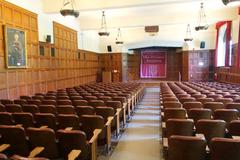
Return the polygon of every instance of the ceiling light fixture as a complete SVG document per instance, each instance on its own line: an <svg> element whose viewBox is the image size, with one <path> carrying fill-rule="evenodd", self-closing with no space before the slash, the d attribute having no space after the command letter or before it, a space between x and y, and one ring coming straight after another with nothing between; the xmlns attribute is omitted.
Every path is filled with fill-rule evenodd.
<svg viewBox="0 0 240 160"><path fill-rule="evenodd" d="M120 28L118 28L118 31L116 41L117 46L118 45L122 45L124 42L122 40L122 36Z"/></svg>
<svg viewBox="0 0 240 160"><path fill-rule="evenodd" d="M79 15L79 11L78 11L74 9L75 1L73 0L63 0L63 6L60 11L61 15L64 16L74 16L76 19Z"/></svg>
<svg viewBox="0 0 240 160"><path fill-rule="evenodd" d="M102 11L102 16L101 27L98 33L100 37L101 36L109 36L110 34L111 33L107 32L107 23L106 22L105 11Z"/></svg>
<svg viewBox="0 0 240 160"><path fill-rule="evenodd" d="M195 30L198 31L203 30L207 30L209 26L208 27L206 16L204 7L204 3L201 3L199 14L198 21L198 26L195 27Z"/></svg>
<svg viewBox="0 0 240 160"><path fill-rule="evenodd" d="M188 24L187 27L186 33L186 37L184 39L185 42L192 41L193 41L192 34L191 36L191 31L190 24Z"/></svg>
<svg viewBox="0 0 240 160"><path fill-rule="evenodd" d="M240 4L240 0L222 0L223 4L229 6L239 6Z"/></svg>

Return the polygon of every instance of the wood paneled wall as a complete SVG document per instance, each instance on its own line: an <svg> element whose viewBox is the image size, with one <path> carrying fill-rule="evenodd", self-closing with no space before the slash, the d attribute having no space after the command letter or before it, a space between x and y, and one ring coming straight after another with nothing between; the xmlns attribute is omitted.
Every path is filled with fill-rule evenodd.
<svg viewBox="0 0 240 160"><path fill-rule="evenodd" d="M111 71L112 73L112 82L121 82L122 80L122 53L107 53L105 54L101 54L102 58L102 70L107 71ZM116 72L113 71L115 70Z"/></svg>
<svg viewBox="0 0 240 160"><path fill-rule="evenodd" d="M37 15L31 12L19 7L7 2L3 0L0 0L0 98L15 98L19 96L25 94L32 94L37 91L41 88L41 84L39 70L40 64L38 56L38 22ZM4 24L9 26L14 27L21 29L26 30L27 40L28 64L28 69L6 69L5 53L4 42Z"/></svg>
<svg viewBox="0 0 240 160"><path fill-rule="evenodd" d="M96 82L97 78L97 74L100 68L100 62L98 54L92 52L80 50L77 49L77 33L76 31L69 28L58 23L54 22L53 26L54 30L54 34L55 52L55 60L58 64L62 64L56 68L52 68L52 70L58 74L57 79L58 83L57 88L64 88L73 86L86 83L95 82Z"/></svg>
<svg viewBox="0 0 240 160"><path fill-rule="evenodd" d="M21 95L32 95L38 92L46 92L46 91L69 87L86 83L95 82L97 78L97 73L101 67L101 63L98 54L95 53L77 49L77 32L58 23L54 23L54 38L55 44L50 44L38 41L38 18L36 14L14 5L3 0L0 0L0 99L7 98L13 99L17 98ZM28 63L27 69L6 69L5 62L4 35L3 25L7 25L28 31L27 32L27 41Z"/></svg>
<svg viewBox="0 0 240 160"><path fill-rule="evenodd" d="M128 80L139 80L140 78L140 71L141 57L140 50L136 50L135 49L134 54L128 54L127 57L128 57L127 59L128 75L127 73Z"/></svg>
<svg viewBox="0 0 240 160"><path fill-rule="evenodd" d="M183 62L182 73L182 80L185 81L212 81L214 77L214 50L197 50L195 51L185 51L181 54L183 54L183 59L182 57Z"/></svg>

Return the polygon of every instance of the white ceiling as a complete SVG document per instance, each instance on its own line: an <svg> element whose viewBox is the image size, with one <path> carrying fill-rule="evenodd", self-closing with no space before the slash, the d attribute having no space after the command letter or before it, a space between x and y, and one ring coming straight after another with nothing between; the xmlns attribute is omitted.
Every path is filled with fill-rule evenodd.
<svg viewBox="0 0 240 160"><path fill-rule="evenodd" d="M106 11L107 23L109 28L121 28L142 27L148 25L158 25L162 26L179 25L185 25L189 23L193 25L197 24L197 18L200 5L200 2L204 2L209 25L221 20L234 19L233 15L237 11L229 7L224 6L221 0L100 0L75 0L76 4L76 8L80 11L79 21L80 21L81 30L95 30L99 28L101 21L101 11L104 10ZM43 0L43 9L46 13L50 14L54 14L58 13L63 3L63 0L57 0L51 1L47 0Z"/></svg>

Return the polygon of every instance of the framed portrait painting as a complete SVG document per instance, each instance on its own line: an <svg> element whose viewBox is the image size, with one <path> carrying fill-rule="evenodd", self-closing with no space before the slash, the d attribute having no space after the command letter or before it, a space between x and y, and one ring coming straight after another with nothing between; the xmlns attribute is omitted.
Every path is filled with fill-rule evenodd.
<svg viewBox="0 0 240 160"><path fill-rule="evenodd" d="M7 68L27 68L27 50L26 35L26 31L20 29L7 26L4 26L5 40L5 46L6 64Z"/></svg>

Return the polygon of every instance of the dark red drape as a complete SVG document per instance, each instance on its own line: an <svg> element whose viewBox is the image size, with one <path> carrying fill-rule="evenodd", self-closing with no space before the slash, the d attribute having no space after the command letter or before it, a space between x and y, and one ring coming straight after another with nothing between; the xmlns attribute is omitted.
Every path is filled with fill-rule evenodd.
<svg viewBox="0 0 240 160"><path fill-rule="evenodd" d="M141 50L141 78L165 78L166 76L166 62L167 58L166 57L166 53L165 51L161 51L152 49Z"/></svg>
<svg viewBox="0 0 240 160"><path fill-rule="evenodd" d="M231 33L231 29L232 21L222 21L217 23L216 24L217 33L216 42L215 58L215 67L217 67L218 51L218 47L219 33L220 29L223 25L227 24L226 35L226 53L225 62L225 66L229 66L229 59L230 49Z"/></svg>
<svg viewBox="0 0 240 160"><path fill-rule="evenodd" d="M237 67L240 68L240 22L239 24L239 31L238 44L237 58ZM239 16L240 14L240 7L238 8L239 10Z"/></svg>

